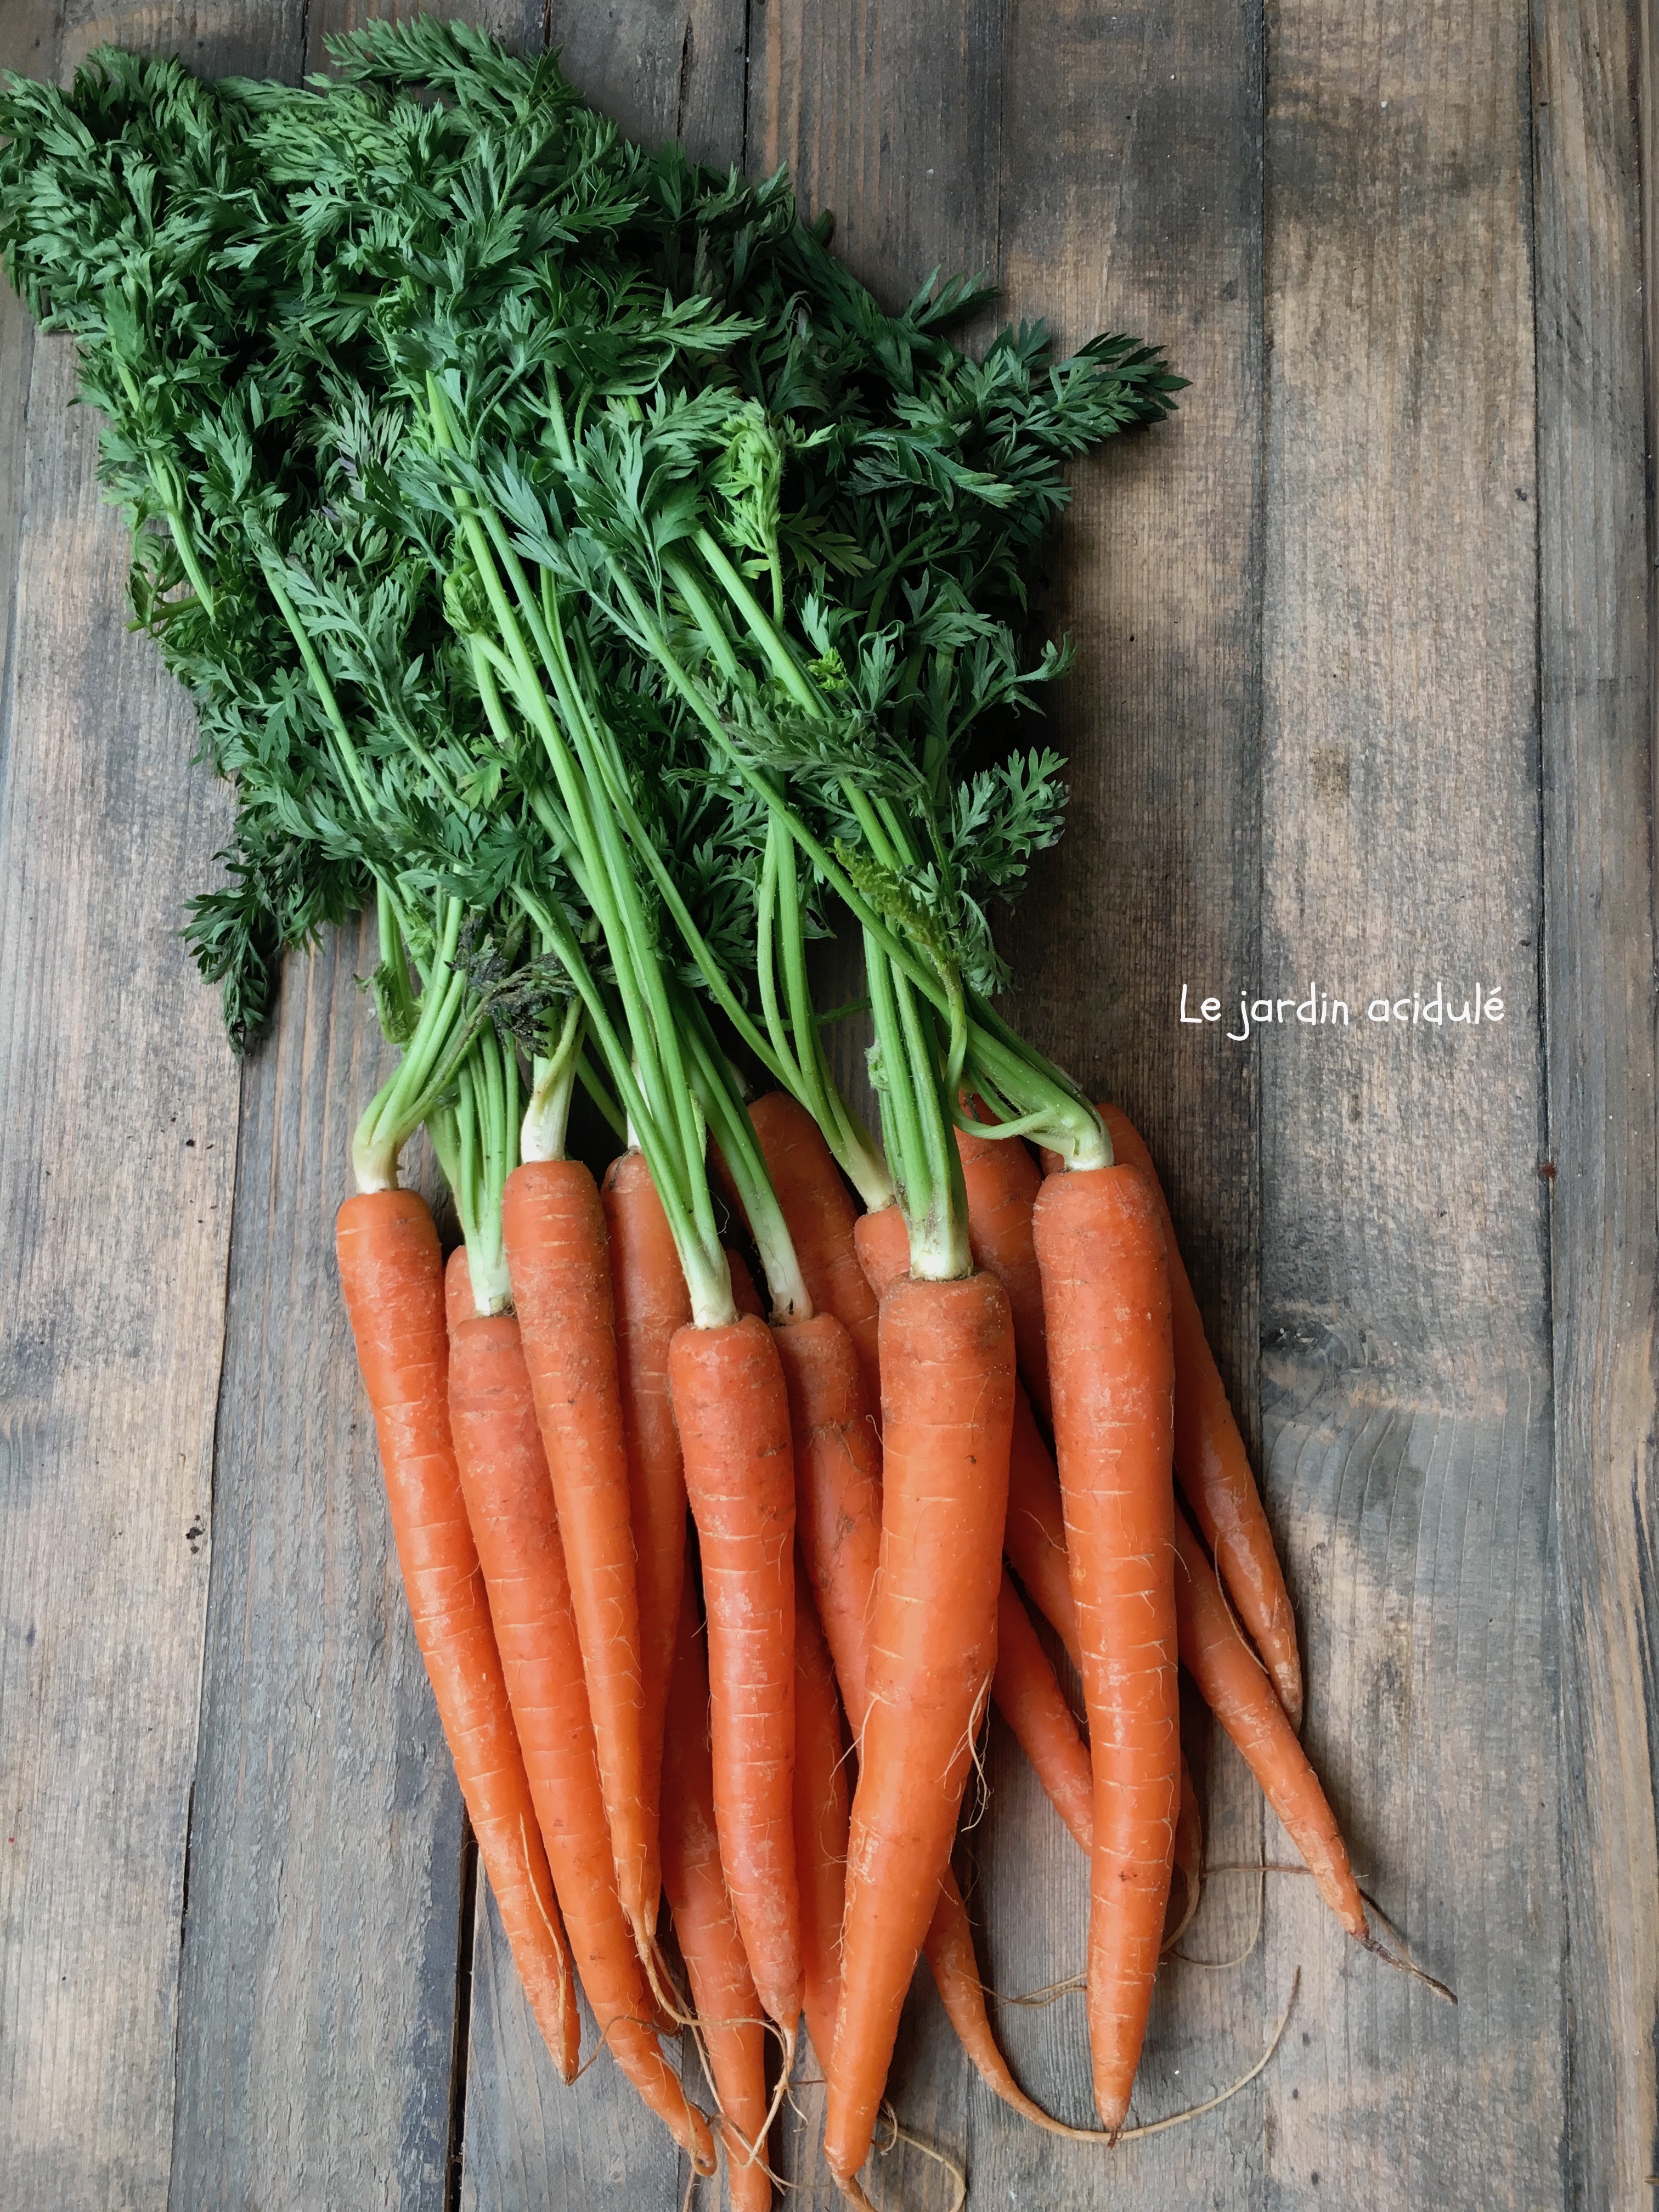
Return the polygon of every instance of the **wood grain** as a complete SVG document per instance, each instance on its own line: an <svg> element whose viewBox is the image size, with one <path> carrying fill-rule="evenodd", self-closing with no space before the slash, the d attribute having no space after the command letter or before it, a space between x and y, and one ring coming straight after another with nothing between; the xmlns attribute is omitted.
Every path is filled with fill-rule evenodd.
<svg viewBox="0 0 1659 2212"><path fill-rule="evenodd" d="M291 79L300 72L304 0L118 0L114 6L89 4L88 0L63 0L59 67L65 76L100 45L116 44L138 52L178 53L196 73L210 76L234 73Z"/></svg>
<svg viewBox="0 0 1659 2212"><path fill-rule="evenodd" d="M1000 1L835 0L822 7L768 4L754 10L750 29L749 167L758 176L787 163L805 213L834 210L837 255L890 307L908 300L934 268L994 276L997 263L1006 9Z"/></svg>
<svg viewBox="0 0 1659 2212"><path fill-rule="evenodd" d="M1299 2030L1266 2091L1265 2175L1276 2203L1468 2206L1555 2200L1564 2116L1563 1904L1558 1855L1557 1632L1550 1592L1550 1356L1542 1138L1534 374L1526 21L1516 10L1441 3L1403 15L1279 0L1269 58L1267 143L1267 446L1262 801L1262 994L1340 994L1353 1026L1261 1029L1264 1405L1310 1682L1307 1742L1348 1833L1363 1881L1462 2002L1455 2009L1351 1951L1299 1882L1272 1887L1267 1953L1275 1975L1304 1972ZM1460 1006L1479 981L1505 1000L1504 1020L1477 1028L1368 1023L1367 1002L1445 991Z"/></svg>
<svg viewBox="0 0 1659 2212"><path fill-rule="evenodd" d="M96 493L93 417L68 409L75 379L67 342L43 339L33 349L25 436L11 455L24 483L15 619L0 735L0 1429L5 1509L0 1518L0 2083L9 2201L65 2211L163 2201L168 2173L181 1899L209 1563L205 1547L234 1148L238 1082L215 1012L177 941L182 884L202 880L225 825L225 803L191 768L191 719L150 651L124 629L125 532Z"/></svg>
<svg viewBox="0 0 1659 2212"><path fill-rule="evenodd" d="M1651 62L1638 43L1650 13L1581 1L1534 10L1541 712L1547 769L1544 839L1553 1275L1563 1671L1563 1750L1574 2038L1569 2117L1575 2203L1645 2205L1658 2121L1652 2039L1659 2008L1659 1837L1656 1837L1654 1472L1659 1455L1655 1318L1659 1296L1656 1107L1650 485L1651 402L1644 373L1643 169L1651 156L1650 78L1644 147L1637 87Z"/></svg>
<svg viewBox="0 0 1659 2212"><path fill-rule="evenodd" d="M631 137L652 147L671 138L679 141L692 158L723 168L743 160L747 9L739 0L549 0L546 35L566 75Z"/></svg>
<svg viewBox="0 0 1659 2212"><path fill-rule="evenodd" d="M204 1686L191 1822L171 2203L175 2210L350 2204L443 2212L447 2178L463 1875L461 1802L413 1633L391 1537L377 1449L337 1285L332 1219L350 1184L353 1122L393 1064L357 981L379 956L368 923L286 966L275 1030L245 1067L216 1449ZM404 1157L404 1178L432 1194L436 1172L423 1143Z"/></svg>
<svg viewBox="0 0 1659 2212"><path fill-rule="evenodd" d="M460 2203L462 2212L515 2212L528 2205L547 2212L587 2212L590 2207L617 2203L647 2212L669 2212L685 2200L690 2170L660 2122L650 2114L598 2042L596 2027L584 1999L582 2005L582 2051L592 2063L573 2087L559 2081L532 2017L486 1884L479 1884ZM707 2085L687 2069L686 2087L706 2111L712 2107Z"/></svg>

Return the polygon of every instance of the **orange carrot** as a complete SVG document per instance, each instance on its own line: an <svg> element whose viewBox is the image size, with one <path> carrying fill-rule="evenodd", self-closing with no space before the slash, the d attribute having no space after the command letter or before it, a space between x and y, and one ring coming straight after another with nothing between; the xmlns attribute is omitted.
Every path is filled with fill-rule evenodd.
<svg viewBox="0 0 1659 2212"><path fill-rule="evenodd" d="M835 1315L852 1335L863 1375L867 1400L872 1412L879 1404L877 1301L859 1264L852 1237L858 1210L817 1124L804 1107L785 1092L763 1096L750 1109L753 1125L814 1311ZM897 1219L897 1208L886 1209Z"/></svg>
<svg viewBox="0 0 1659 2212"><path fill-rule="evenodd" d="M1021 1378L1046 1422L1050 1419L1047 1338L1040 1273L1033 1242L1030 1215L1043 1179L1040 1169L1021 1139L984 1139L958 1127L956 1133L967 1196L970 1243L975 1263L997 1275L1010 1298Z"/></svg>
<svg viewBox="0 0 1659 2212"><path fill-rule="evenodd" d="M660 1882L658 1837L665 1716L676 1646L687 1528L687 1503L679 1443L668 1394L668 1349L676 1329L690 1320L690 1300L673 1237L642 1153L635 1148L612 1162L602 1184L601 1199L608 1237L615 1314L617 1370L629 1473L629 1517L634 1538L641 1679L641 1747L646 1853L641 1884L653 1898Z"/></svg>
<svg viewBox="0 0 1659 2212"><path fill-rule="evenodd" d="M1027 2120L1048 2131L1075 2138L1085 2133L1060 2124L1020 2089L992 2031L975 1950L970 1922L953 1871L947 1866L940 1887L939 1902L927 1938L926 1954L947 2014L966 2052L986 2086Z"/></svg>
<svg viewBox="0 0 1659 2212"><path fill-rule="evenodd" d="M999 1648L993 1694L1060 1815L1086 1850L1089 1847L1089 1762L1068 1705L1017 1594L1005 1573L999 1595ZM822 1503L802 1520L826 1532L838 1555L823 1581L835 1589L830 1602L848 1656L844 1669L835 1637L831 1641L850 1714L860 1713L864 1698L864 1662L872 1607L873 1564L866 1559L879 1540L880 1493L878 1474L871 1510L845 1478L817 1484ZM1042 1583L1041 1594L1075 1632L1058 1481L1023 1388L1017 1381L1011 1443L1008 1537L1021 1510L1021 1556ZM861 1239L865 1263L878 1296L908 1272L908 1241L892 1237L883 1225ZM1006 1659L1001 1633L1005 1626L1014 1640ZM798 1470L802 1452L799 1415L796 1414ZM1046 1523L1041 1530L1030 1508L1034 1500ZM968 2007L970 1998L953 1999L953 2014ZM885 1216L865 1217L884 1225ZM956 1955L947 1942L942 1955Z"/></svg>
<svg viewBox="0 0 1659 2212"><path fill-rule="evenodd" d="M1181 1797L1173 1850L1173 1872L1181 1877L1182 1887L1177 1893L1173 1881L1161 1948L1166 1954L1182 1937L1197 1911L1201 1894L1202 1874L1202 1829L1200 1812L1188 1760L1183 1750L1180 1767ZM1177 1592L1177 1620L1182 1604Z"/></svg>
<svg viewBox="0 0 1659 2212"><path fill-rule="evenodd" d="M1093 1851L1093 1784L1090 1756L1050 1663L1017 1591L1005 1573L999 1598L996 1666L994 1685L995 1701L1068 1830L1085 1853Z"/></svg>
<svg viewBox="0 0 1659 2212"><path fill-rule="evenodd" d="M337 1217L337 1248L342 1285L380 1445L392 1528L415 1631L480 1853L532 2012L564 2080L574 2080L580 2028L569 1960L467 1516L451 1435L447 1401L448 1357L440 1249L430 1213L417 1194L395 1188L349 1198Z"/></svg>
<svg viewBox="0 0 1659 2212"><path fill-rule="evenodd" d="M1109 2131L1123 2125L1145 2033L1170 1887L1172 1841L1179 1805L1179 1747L1173 1551L1172 1422L1173 1360L1167 1261L1156 1200L1136 1169L1117 1166L1064 1172L1046 1181L1033 1215L1048 1324L1054 1430L1096 1786L1088 1960L1088 2005L1096 2104Z"/></svg>
<svg viewBox="0 0 1659 2212"><path fill-rule="evenodd" d="M825 2154L839 2185L855 2203L866 2202L854 2178L869 2151L905 1993L934 1912L993 1673L1014 1380L1012 1331L1006 1296L993 1276L979 1273L953 1281L896 1279L881 1297L879 1361L883 1386L884 1480L882 1538L858 1783L853 1807L842 1952L842 1993L829 2081Z"/></svg>
<svg viewBox="0 0 1659 2212"><path fill-rule="evenodd" d="M661 1849L665 1884L676 1933L689 1974L701 2039L720 2107L732 2212L768 2212L773 2194L758 2140L767 2113L763 2019L721 1867L715 1824L708 1674L689 1575L684 1575L665 1733Z"/></svg>
<svg viewBox="0 0 1659 2212"><path fill-rule="evenodd" d="M793 1844L792 1778L794 1740L794 1498L793 1455L787 1392L771 1331L757 1316L745 1316L728 1325L682 1328L670 1348L670 1387L684 1454L688 1492L700 1540L708 1630L714 1794L722 1864L760 1998L792 2050L801 2008L799 1916Z"/></svg>
<svg viewBox="0 0 1659 2212"><path fill-rule="evenodd" d="M602 2035L623 2070L700 2172L713 2172L715 2162L707 2124L688 2103L650 2026L653 2008L634 1939L618 1899L566 1563L516 1317L469 1317L472 1287L465 1250L457 1250L447 1271L452 1314L449 1404L455 1450L529 1786L581 1983Z"/></svg>
<svg viewBox="0 0 1659 2212"><path fill-rule="evenodd" d="M1245 1759L1274 1812L1309 1866L1319 1891L1347 1931L1364 1943L1370 1941L1367 1918L1339 1827L1319 1782L1262 1667L1240 1632L1208 1558L1183 1515L1176 1511L1175 1527L1177 1567L1176 1590L1181 1657L1207 1703Z"/></svg>
<svg viewBox="0 0 1659 2212"><path fill-rule="evenodd" d="M1011 1455L1009 1514L1005 1539L1006 1552L1036 1606L1060 1634L1073 1665L1081 1667L1081 1652L1066 1546L1064 1510L1058 1475L1051 1455L1038 1431L1028 1401L1022 1390L1017 1397Z"/></svg>
<svg viewBox="0 0 1659 2212"><path fill-rule="evenodd" d="M820 2068L828 2069L840 1996L840 1951L849 1826L849 1799L840 1705L830 1655L811 1601L804 1591L798 1597L796 1624L796 1751L794 1777L795 1844L800 1888L804 2003L808 2028Z"/></svg>
<svg viewBox="0 0 1659 2212"><path fill-rule="evenodd" d="M890 1284L910 1273L908 1237L900 1209L896 1205L875 1213L859 1215L854 1228L854 1249L862 1270L878 1301Z"/></svg>
<svg viewBox="0 0 1659 2212"><path fill-rule="evenodd" d="M774 1332L787 1387L794 1452L798 1536L803 1568L835 1665L836 1674L856 1729L863 1714L865 1668L881 1537L881 1452L850 1334L832 1315L818 1313L809 1322L787 1324Z"/></svg>
<svg viewBox="0 0 1659 2212"><path fill-rule="evenodd" d="M1117 1159L1141 1170L1158 1202L1168 1249L1176 1375L1174 1459L1176 1479L1211 1551L1234 1607L1265 1662L1293 1729L1302 1724L1304 1689L1294 1616L1274 1544L1247 1452L1205 1331L1196 1299L1177 1249L1168 1206L1146 1146L1120 1109L1107 1104L1101 1108Z"/></svg>
<svg viewBox="0 0 1659 2212"><path fill-rule="evenodd" d="M790 1376L802 1547L817 1545L809 1576L820 1597L838 1680L858 1741L867 1708L867 1676L882 1512L879 1448L864 1420L857 1379L842 1359L837 1382L831 1362L804 1364ZM1016 2109L1046 2127L1055 2124L1019 2090L996 2044L976 1966L964 1906L947 1864L924 1946L948 2015L982 2079ZM1039 1715L1048 1724L1015 1731L1029 1753L1043 1758L1038 1778L1066 1819L1065 1800L1076 1815L1079 1779L1089 1790L1088 1760L1050 1666L1020 1609L1026 1633L1005 1676L1000 1637L993 1694L1000 1702L1003 1690L1035 1721ZM876 1295L909 1273L908 1238L893 1233L895 1208L870 1218L855 1241ZM1015 1450L1023 1425L1036 1453L1047 1457L1023 1389L1016 1382ZM1005 1574L999 1588L999 1624L1008 1604L1019 1602ZM1054 1553L1069 1605L1062 1528ZM1058 1484L1050 1463L1047 1468L1058 1522ZM781 1348L799 1337L793 1327L780 1333Z"/></svg>
<svg viewBox="0 0 1659 2212"><path fill-rule="evenodd" d="M659 1897L645 1887L657 1852L648 1837L642 1743L642 1691L639 1613L626 1448L605 1217L592 1176L580 1161L544 1160L521 1164L506 1179L501 1219L514 1296L568 1560L619 1894L642 1957L648 1953Z"/></svg>

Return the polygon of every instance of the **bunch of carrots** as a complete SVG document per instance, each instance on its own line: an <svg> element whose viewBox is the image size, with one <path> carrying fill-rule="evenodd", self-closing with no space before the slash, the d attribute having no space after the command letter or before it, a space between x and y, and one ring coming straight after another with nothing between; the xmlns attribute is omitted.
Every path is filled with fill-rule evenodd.
<svg viewBox="0 0 1659 2212"><path fill-rule="evenodd" d="M1058 362L1042 328L1007 331L975 362L946 335L975 289L935 283L887 316L799 219L781 177L756 185L630 146L544 62L517 62L477 33L422 19L336 40L334 76L307 88L192 80L179 66L101 52L66 94L9 77L0 97L0 251L42 325L76 334L107 483L134 528L134 613L198 702L204 750L236 791L235 836L188 933L240 1042L259 1029L282 951L372 902L382 945L374 1000L398 1064L358 1126L337 1253L415 1630L501 1919L555 2063L574 2079L579 1981L611 2054L702 2173L724 2146L734 2204L770 2202L764 2143L805 2024L827 2082L827 2158L856 2205L912 1971L925 1951L954 2027L990 2087L1042 2127L996 2046L951 1856L977 1742L994 1702L1091 1863L1087 2024L1104 2139L1125 2127L1160 1954L1197 1906L1202 1854L1176 1695L1180 1663L1243 1753L1345 1930L1379 1949L1331 1810L1297 1740L1304 1693L1290 1598L1146 1146L1012 1031L992 1003L1007 979L987 917L1060 830L1060 761L1005 737L1066 656L1026 645L1027 612L1072 455L1168 412L1177 383L1152 349L1105 337ZM831 1080L825 1024L867 1010L878 1138ZM839 923L860 933L866 996L828 1014L814 1000L809 944ZM450 1259L398 1159L420 1127L434 1142L464 1235ZM660 2037L690 2023L706 2053L717 2125L686 2098ZM578 1086L617 1142L602 1180L568 1149ZM1049 1622L1081 1678L1082 1729L1031 1619ZM664 1896L690 1987L664 1953Z"/></svg>

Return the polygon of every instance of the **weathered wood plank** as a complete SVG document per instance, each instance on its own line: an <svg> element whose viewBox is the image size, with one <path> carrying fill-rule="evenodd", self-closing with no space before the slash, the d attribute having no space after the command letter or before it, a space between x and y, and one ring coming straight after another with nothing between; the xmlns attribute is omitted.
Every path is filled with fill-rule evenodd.
<svg viewBox="0 0 1659 2212"><path fill-rule="evenodd" d="M1261 583L1261 27L1255 11L1215 6L1124 12L1012 6L1003 70L1001 271L1009 314L1049 319L1067 346L1111 328L1159 343L1189 385L1172 420L1080 465L1061 534L1049 629L1073 637L1079 663L1054 703L1054 740L1070 760L1066 840L1043 866L1008 938L1017 971L1011 1018L1095 1091L1122 1101L1158 1158L1212 1336L1248 1435L1256 1434L1256 1073L1252 1057L1177 1022L1182 983L1199 999L1255 966L1259 929L1259 620ZM1229 1878L1215 1884L1183 1948L1190 1960L1239 1961L1230 1972L1174 1960L1164 1970L1137 2087L1135 2117L1151 2119L1199 2102L1250 2067L1282 2006L1290 1974L1269 1974L1257 1949L1255 1885ZM1106 2156L1000 2123L975 2146L975 2185L986 2194L1104 2204L1128 2185L1152 2203L1182 2204L1224 2175L1235 2191L1260 2186L1261 2094L1255 2088L1214 2115ZM990 1979L1003 1990L1039 1986L1081 1967L1086 1913L1085 1870L1010 1747L996 1760L986 1853ZM1041 2013L1004 2008L999 2024L1021 2078L1068 2121L1094 2124L1082 1998L1073 1996ZM1220 1733L1197 1730L1194 1747L1212 1859L1250 1862L1261 1850L1260 1795ZM1042 1880L1024 1875L1041 1849Z"/></svg>
<svg viewBox="0 0 1659 2212"><path fill-rule="evenodd" d="M337 1286L331 1224L349 1182L350 1131L392 1062L356 981L379 956L367 922L287 966L275 1031L245 1067L211 1528L213 1560L185 1927L177 2114L170 2203L175 2208L346 2203L442 2212L446 2199L463 1875L461 1802L412 1632L387 1520L379 1459ZM432 1194L436 1174L423 1145L405 1158L405 1178Z"/></svg>
<svg viewBox="0 0 1659 2212"><path fill-rule="evenodd" d="M99 45L114 44L145 52L176 52L198 74L210 76L234 73L290 78L298 72L305 0L118 0L117 5L99 7L88 0L66 0L62 10L61 68L66 75Z"/></svg>
<svg viewBox="0 0 1659 2212"><path fill-rule="evenodd" d="M5 1508L0 1523L0 2097L9 2201L64 2209L161 2202L168 2170L181 1899L209 1565L200 1539L209 1512L237 1107L235 1068L177 938L180 885L201 879L224 827L224 803L191 768L191 720L149 649L125 633L125 537L94 486L95 422L68 410L75 374L65 341L35 345L24 439L9 456L24 484L15 627L0 736L0 1217L8 1225L0 1270L0 1390Z"/></svg>
<svg viewBox="0 0 1659 2212"><path fill-rule="evenodd" d="M971 0L966 7L923 0L897 6L880 0L842 0L823 8L770 0L751 16L748 157L751 174L764 174L787 162L804 210L836 212L835 250L890 307L908 299L933 268L992 276L996 269L1006 10L1000 0Z"/></svg>
<svg viewBox="0 0 1659 2212"><path fill-rule="evenodd" d="M1656 1835L1656 1605L1651 1548L1659 1427L1656 1343L1659 1245L1656 1231L1650 481L1651 398L1644 384L1643 170L1653 154L1650 80L1645 145L1638 125L1638 81L1650 66L1651 11L1583 3L1534 9L1541 623L1539 647L1545 767L1546 1031L1548 1051L1559 1583L1563 1636L1563 1767L1571 1941L1567 1994L1573 2028L1570 2120L1571 2201L1584 2206L1646 2203L1658 2118L1651 2035L1659 2008L1659 1835Z"/></svg>
<svg viewBox="0 0 1659 2212"><path fill-rule="evenodd" d="M1351 1839L1361 1878L1464 2002L1455 2010L1352 1951L1299 1881L1271 1888L1267 1954L1278 1975L1304 1968L1300 2027L1267 2090L1266 2179L1276 2203L1468 2206L1556 2201L1562 2187L1564 1915L1557 1835L1557 1637L1550 1588L1549 1352L1537 962L1541 900L1535 665L1534 416L1526 23L1521 10L1440 3L1402 15L1280 0L1269 53L1267 142L1267 506L1263 737L1261 967L1237 988L1303 1000L1311 983L1351 1005L1352 1026L1261 1027L1264 1398L1310 1681L1308 1743ZM1409 1000L1441 983L1460 1009L1478 982L1504 999L1502 1023L1411 1025ZM1370 1024L1368 1001L1405 1002L1407 1023Z"/></svg>
<svg viewBox="0 0 1659 2212"><path fill-rule="evenodd" d="M672 2212L686 2197L690 2170L665 2128L646 2109L597 2041L597 2029L584 2000L582 2049L592 2063L572 2088L560 2082L533 2022L486 1883L479 1884L460 2200L461 2212L514 2212L527 2205L550 2212L586 2212L589 2207L615 2203L646 2212ZM687 2073L687 2086L706 2111L711 2106L707 2087Z"/></svg>
<svg viewBox="0 0 1659 2212"><path fill-rule="evenodd" d="M648 146L677 138L692 158L723 168L743 157L746 8L728 0L549 0L548 40L568 77L616 119L623 131Z"/></svg>

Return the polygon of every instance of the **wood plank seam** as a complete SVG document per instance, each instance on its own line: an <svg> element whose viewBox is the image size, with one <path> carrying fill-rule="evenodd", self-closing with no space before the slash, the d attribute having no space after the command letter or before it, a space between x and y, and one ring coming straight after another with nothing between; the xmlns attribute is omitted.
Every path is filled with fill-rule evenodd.
<svg viewBox="0 0 1659 2212"><path fill-rule="evenodd" d="M203 1753L202 1717L206 1693L209 1654L208 1617L212 1598L215 1516L218 1502L221 1425L224 1418L233 1249L240 1177L240 1144L233 1146L227 1201L231 1231L225 1239L219 1307L220 1321L216 1353L216 1376L212 1431L208 1445L208 1491L204 1534L209 1587L208 1602L203 1607L195 1707L197 1720L196 1756L185 1806L183 1863L179 1926L179 1945L181 1959L188 1938L191 1883L193 1860L198 1848L197 1784ZM181 1978L175 1999L172 2100L168 2164L171 2170L180 2110L178 2085L181 2079L187 2026ZM236 1120L240 1130L246 1084L245 1065L239 1073Z"/></svg>
<svg viewBox="0 0 1659 2212"><path fill-rule="evenodd" d="M444 2212L459 2212L464 2175L465 2106L471 2027L478 1868L476 1838L464 1808L462 1817L462 1874L456 1943L457 1961L453 2043L451 2064L449 2137L446 2163Z"/></svg>
<svg viewBox="0 0 1659 2212"><path fill-rule="evenodd" d="M1655 1730L1656 1596L1651 1538L1659 1281L1654 1002L1655 550L1651 17L1628 0L1580 0L1534 9L1540 437L1540 650L1549 777L1545 874L1550 1041L1548 1116L1553 1230L1558 1601L1563 1625L1561 1848L1571 1908L1562 2002L1568 2018L1565 2189L1573 2206L1644 2203L1655 2161L1654 2014L1659 2004L1659 1936L1651 1903L1659 1847Z"/></svg>

